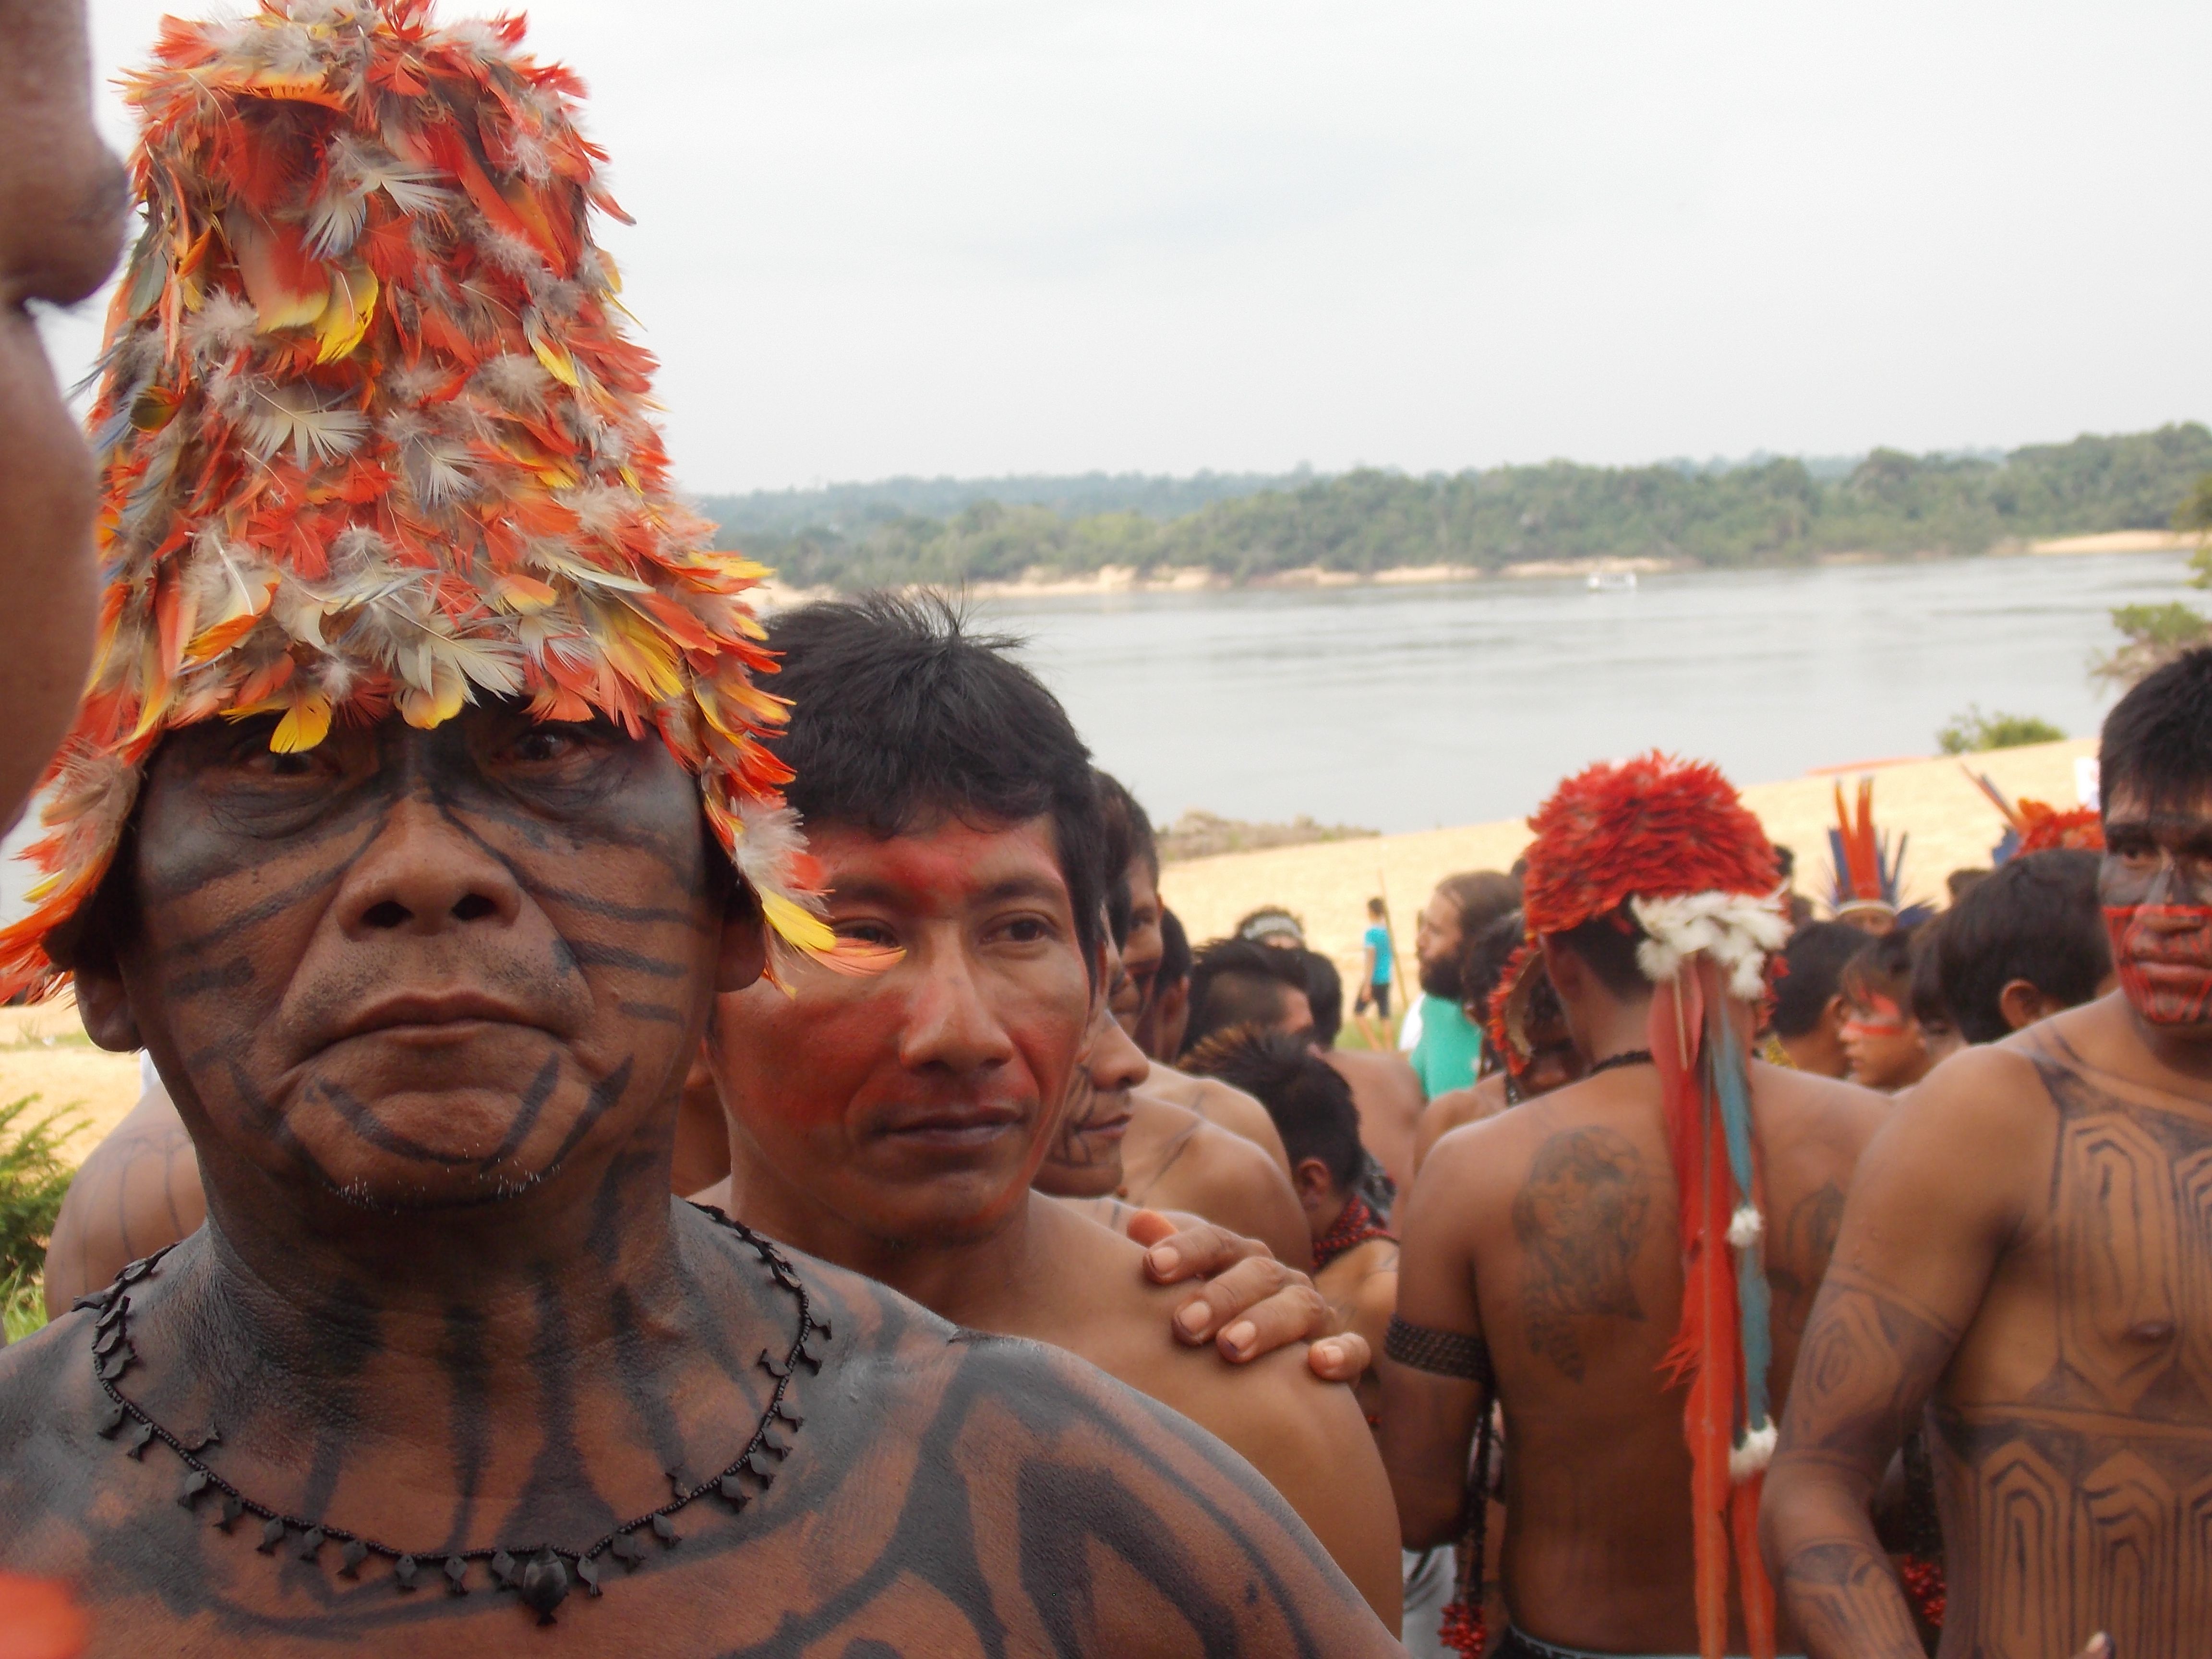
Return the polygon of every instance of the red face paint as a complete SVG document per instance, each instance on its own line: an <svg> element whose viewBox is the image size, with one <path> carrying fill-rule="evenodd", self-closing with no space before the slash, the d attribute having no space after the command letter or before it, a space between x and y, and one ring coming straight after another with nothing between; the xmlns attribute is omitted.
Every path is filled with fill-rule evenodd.
<svg viewBox="0 0 2212 1659"><path fill-rule="evenodd" d="M2156 1025L2186 1026L2204 1024L2212 1007L2212 905L2138 904L2106 907L2104 910L2117 975L2128 1000L2146 1021Z"/></svg>

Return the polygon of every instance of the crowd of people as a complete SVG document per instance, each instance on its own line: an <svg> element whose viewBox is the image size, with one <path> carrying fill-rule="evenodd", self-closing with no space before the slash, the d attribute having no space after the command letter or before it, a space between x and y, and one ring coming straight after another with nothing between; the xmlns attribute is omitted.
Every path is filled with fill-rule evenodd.
<svg viewBox="0 0 2212 1659"><path fill-rule="evenodd" d="M1521 864L1444 880L1420 908L1407 963L1378 898L1352 987L1281 908L1194 942L1166 902L1150 821L1013 650L940 597L874 595L755 617L750 568L679 504L591 212L613 210L568 72L526 55L519 20L440 25L425 0L279 0L222 24L171 23L131 93L144 125L129 177L144 222L116 295L87 456L22 309L92 290L116 257L125 191L88 127L82 9L66 0L0 0L0 560L14 580L0 787L11 811L44 779L33 909L0 933L0 993L71 994L95 1042L145 1056L145 1098L82 1166L51 1240L46 1329L0 1353L0 1646L27 1654L378 1652L911 1655L2168 1656L2212 1646L2212 651L2185 655L2124 696L2104 726L2099 812L2021 806L1994 871L1955 875L1945 909L1903 904L1901 862L1839 795L1829 920L1717 769L1657 754L1575 771L1534 813Z"/></svg>

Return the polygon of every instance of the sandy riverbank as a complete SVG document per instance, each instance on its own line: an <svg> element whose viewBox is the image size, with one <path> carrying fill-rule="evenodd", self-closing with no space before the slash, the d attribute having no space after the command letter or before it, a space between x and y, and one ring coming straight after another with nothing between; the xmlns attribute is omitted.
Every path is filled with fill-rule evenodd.
<svg viewBox="0 0 2212 1659"><path fill-rule="evenodd" d="M1389 897L1401 948L1411 952L1413 917L1437 880L1457 871L1508 868L1529 840L1525 823L1516 821L1233 854L1168 865L1162 890L1196 942L1224 933L1241 916L1262 905L1281 905L1302 917L1313 947L1330 954L1350 980L1358 970L1364 901L1380 890ZM1945 877L1954 869L1989 866L1990 849L2005 833L2002 817L1951 758L1872 763L1743 789L1743 797L1776 842L1796 850L1798 890L1819 900L1827 890L1827 830L1834 823L1833 784L1874 775L1876 823L1909 838L1904 873L1907 899L1943 900ZM2064 807L2076 805L2075 761L2095 753L2094 740L2071 740L1971 757L1971 761L2012 799L2032 798Z"/></svg>
<svg viewBox="0 0 2212 1659"><path fill-rule="evenodd" d="M1653 556L1563 558L1518 562L1496 570L1449 564L1399 567L1368 574L1308 567L1276 572L1240 582L1201 567L1140 569L1113 565L1077 576L1035 568L1016 580L969 582L962 591L975 599L1071 598L1224 591L1235 588L1304 590L1368 586L1391 587L1480 581L1580 579L1594 574L1657 575L1699 568L1691 562ZM2019 555L2064 556L2195 550L2206 544L2203 537L2159 531L2126 531L2005 544L1989 550L1988 557ZM836 590L792 586L771 580L756 591L763 609L771 611L836 595ZM1816 556L1812 562L1822 566L1900 562L1949 556L1930 553L1899 556L1869 550L1834 552Z"/></svg>

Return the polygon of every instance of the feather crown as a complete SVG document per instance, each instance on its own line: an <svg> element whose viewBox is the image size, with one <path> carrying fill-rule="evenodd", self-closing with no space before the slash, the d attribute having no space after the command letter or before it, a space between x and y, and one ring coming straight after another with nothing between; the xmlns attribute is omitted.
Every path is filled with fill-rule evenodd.
<svg viewBox="0 0 2212 1659"><path fill-rule="evenodd" d="M1765 832L1717 767L1654 752L1619 764L1599 763L1567 780L1528 822L1536 838L1528 851L1522 904L1531 935L1563 933L1616 910L1632 897L1654 902L1712 893L1765 900L1779 885L1778 868Z"/></svg>
<svg viewBox="0 0 2212 1659"><path fill-rule="evenodd" d="M1858 781L1855 812L1848 806L1841 782L1835 785L1834 799L1838 828L1828 832L1834 879L1833 908L1838 915L1855 909L1898 909L1906 837L1899 837L1893 848L1887 832L1878 830L1873 817L1874 780L1864 776Z"/></svg>
<svg viewBox="0 0 2212 1659"><path fill-rule="evenodd" d="M268 0L240 21L164 21L152 65L127 82L143 126L131 170L145 221L109 315L91 439L100 471L103 595L96 661L74 726L50 770L33 914L0 934L0 990L52 991L65 976L47 957L46 937L96 889L131 811L143 766L164 732L216 716L276 715L273 749L312 749L337 719L436 726L483 694L523 699L538 719L611 718L638 736L650 725L700 781L706 816L784 939L813 952L835 947L811 905L805 854L779 792L790 775L759 741L785 712L754 680L775 666L743 596L766 572L712 546L713 527L676 501L648 398L654 360L623 333L616 265L591 240L591 209L621 216L602 179L603 153L577 130L581 83L523 52L520 17L434 25L428 0Z"/></svg>

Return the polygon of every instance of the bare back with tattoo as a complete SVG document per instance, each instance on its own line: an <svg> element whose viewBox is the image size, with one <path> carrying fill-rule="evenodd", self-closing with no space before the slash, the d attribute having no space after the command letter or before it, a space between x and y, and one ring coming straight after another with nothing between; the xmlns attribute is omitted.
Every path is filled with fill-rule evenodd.
<svg viewBox="0 0 2212 1659"><path fill-rule="evenodd" d="M2115 995L2033 1026L1996 1048L1962 1053L1930 1076L1872 1149L1804 1354L1774 1476L1781 1498L1768 1528L1784 1592L1798 1607L1816 1653L1908 1653L1911 1631L1883 1560L1849 1519L1862 1488L1925 1414L1942 1510L1948 1596L1942 1652L2009 1659L2078 1651L2094 1632L2110 1632L2123 1656L2212 1651L2212 1090L2159 1067L2135 1036L2124 997Z"/></svg>
<svg viewBox="0 0 2212 1659"><path fill-rule="evenodd" d="M1537 1638L1607 1652L1695 1651L1689 1455L1683 1436L1684 1389L1668 1382L1663 1364L1681 1313L1676 1200L1656 1073L1647 1066L1613 1070L1445 1135L1425 1161L1403 1223L1399 1315L1415 1325L1484 1335L1505 1418L1507 1524L1502 1567L1505 1600L1518 1626ZM1856 1158L1886 1109L1879 1097L1844 1085L1759 1065L1752 1068L1755 1128L1764 1170L1776 1341L1774 1391L1784 1395ZM1396 1395L1384 1413L1386 1447L1395 1435Z"/></svg>

